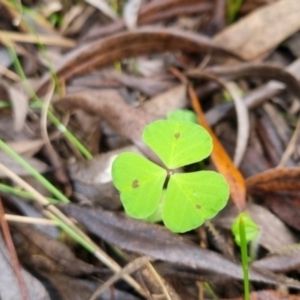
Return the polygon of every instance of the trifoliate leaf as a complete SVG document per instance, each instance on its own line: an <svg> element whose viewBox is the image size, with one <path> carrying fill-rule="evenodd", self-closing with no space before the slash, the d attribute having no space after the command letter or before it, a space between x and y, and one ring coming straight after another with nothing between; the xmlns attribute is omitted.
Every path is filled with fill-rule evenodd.
<svg viewBox="0 0 300 300"><path fill-rule="evenodd" d="M207 219L213 218L226 204L229 197L229 187L223 176L213 171L201 171L199 172L176 174L172 175L168 184L166 198L163 208L163 219L164 223L171 231L178 232L185 232L198 227Z"/></svg>
<svg viewBox="0 0 300 300"><path fill-rule="evenodd" d="M145 218L153 214L157 207L161 198L164 183L168 172L164 169L151 162L145 158L137 154L127 152L129 153L124 153L118 156L113 163L112 170L112 174L114 185L121 193L120 197L126 212L131 216L137 218Z"/></svg>
<svg viewBox="0 0 300 300"><path fill-rule="evenodd" d="M197 115L192 111L185 109L177 109L179 110L175 110L168 114L167 118L170 120L179 121L184 121L191 122L197 124L198 124L198 122Z"/></svg>
<svg viewBox="0 0 300 300"><path fill-rule="evenodd" d="M251 218L247 213L243 212L244 213L240 213L234 221L232 225L232 232L235 238L235 240L236 244L240 246L241 240L240 236L239 223L241 218L243 219L245 230L247 243L248 243L253 240L258 236L260 230L258 226Z"/></svg>
<svg viewBox="0 0 300 300"><path fill-rule="evenodd" d="M143 132L143 140L159 157L169 169L173 169L188 165L202 160L210 155L213 146L211 137L205 129L199 125L188 122L184 122L169 120L159 120L148 125Z"/></svg>

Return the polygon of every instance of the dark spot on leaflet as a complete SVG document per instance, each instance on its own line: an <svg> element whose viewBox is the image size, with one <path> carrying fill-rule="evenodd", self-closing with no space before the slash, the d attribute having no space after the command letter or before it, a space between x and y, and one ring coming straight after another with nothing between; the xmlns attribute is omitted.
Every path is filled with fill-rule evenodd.
<svg viewBox="0 0 300 300"><path fill-rule="evenodd" d="M201 208L201 206L197 204L196 207L197 210L200 210Z"/></svg>
<svg viewBox="0 0 300 300"><path fill-rule="evenodd" d="M138 188L139 186L139 181L135 179L132 183L132 187L134 188Z"/></svg>
<svg viewBox="0 0 300 300"><path fill-rule="evenodd" d="M176 140L177 139L180 137L180 133L176 133L174 136Z"/></svg>

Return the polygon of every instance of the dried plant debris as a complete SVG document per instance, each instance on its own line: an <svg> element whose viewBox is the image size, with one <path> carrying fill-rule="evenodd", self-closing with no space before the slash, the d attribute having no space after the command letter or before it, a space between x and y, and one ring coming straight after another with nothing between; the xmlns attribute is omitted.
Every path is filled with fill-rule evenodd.
<svg viewBox="0 0 300 300"><path fill-rule="evenodd" d="M243 1L175 0L88 0L84 1L0 0L0 33L2 45L0 49L0 164L14 173L0 173L0 195L7 221L13 236L30 299L173 299L240 299L244 297L240 249L231 232L232 223L240 212L247 212L260 230L258 237L247 247L251 250L250 283L250 299L296 299L300 297L298 238L300 229L300 146L300 103L299 0L247 0ZM120 170L125 181L138 169L149 171L152 163L165 167L162 159L147 146L142 137L145 127L158 120L166 120L173 111L177 117L182 113L191 116L179 122L196 122L208 131L213 145L211 157L183 167L165 170L166 178L162 181L155 213L146 219L136 219L123 215L127 208L123 200L126 187L120 186L121 197L112 180L112 170L120 154L125 159ZM189 175L200 171L218 171L225 177L230 191L230 198L223 210L207 224L181 234L173 234L162 224L164 207L163 189L167 190L173 175ZM1 241L0 249L3 254L3 279L8 285L0 285L0 299L21 299L20 289L6 252L6 245ZM185 215L184 197L177 197L176 207L169 196L170 214L177 224ZM203 147L203 143L195 137L183 145L182 157L190 156L194 144ZM21 179L45 196L54 206L36 204L36 199L41 199L32 189L29 193ZM144 208L153 191L152 187L134 200L138 207ZM58 220L50 213L55 205L70 217ZM169 151L166 138L159 131L157 144ZM128 151L149 163L139 164L129 160ZM135 191L143 185L135 176L128 186ZM178 143L179 135L176 131L172 136L172 142ZM210 283L211 292L203 281ZM73 238L65 238L65 231ZM61 205L59 197L67 204ZM29 276L24 267L34 275Z"/></svg>

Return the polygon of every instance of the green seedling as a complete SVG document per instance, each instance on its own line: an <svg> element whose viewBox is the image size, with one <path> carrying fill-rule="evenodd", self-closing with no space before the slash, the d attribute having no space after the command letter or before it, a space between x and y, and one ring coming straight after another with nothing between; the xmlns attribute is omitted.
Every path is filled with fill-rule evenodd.
<svg viewBox="0 0 300 300"><path fill-rule="evenodd" d="M227 0L227 21L230 25L236 18L236 16L239 11L239 10L242 5L244 1L245 0Z"/></svg>
<svg viewBox="0 0 300 300"><path fill-rule="evenodd" d="M185 109L177 109L179 110L175 110L168 114L167 118L171 120L180 121L186 121L191 122L197 124L198 124L198 122L197 115L192 111Z"/></svg>
<svg viewBox="0 0 300 300"><path fill-rule="evenodd" d="M135 153L123 153L116 158L112 167L112 175L114 184L120 192L120 197L127 214L135 218L144 219L152 215L158 207L163 193L163 188L166 187L165 199L162 205L162 219L165 225L173 232L185 232L196 228L203 224L206 219L213 218L226 205L229 195L229 187L223 176L213 171L200 171L189 173L178 173L177 169L201 161L209 156L213 147L211 137L203 127L187 121L160 120L147 125L143 133L142 138L146 145L152 149L161 160L165 168L157 165L145 158Z"/></svg>
<svg viewBox="0 0 300 300"><path fill-rule="evenodd" d="M250 300L249 275L249 271L248 273L249 265L249 260L248 255L247 244L252 241L256 240L259 235L259 228L256 224L250 217L248 214L243 212L244 213L240 213L233 223L232 226L232 232L235 238L235 242L240 246L241 250L242 259L242 263L244 278L244 300Z"/></svg>
<svg viewBox="0 0 300 300"><path fill-rule="evenodd" d="M239 228L239 222L240 218L242 218L244 224L246 236L246 244L254 240L258 237L259 233L259 228L258 226L251 218L247 213L243 212L236 218L232 225L232 232L234 236L236 244L240 246L241 246L241 240Z"/></svg>

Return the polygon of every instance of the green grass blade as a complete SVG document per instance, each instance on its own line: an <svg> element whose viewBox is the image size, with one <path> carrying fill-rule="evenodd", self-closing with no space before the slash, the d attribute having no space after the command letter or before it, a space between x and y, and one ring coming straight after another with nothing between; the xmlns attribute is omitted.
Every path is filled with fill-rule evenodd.
<svg viewBox="0 0 300 300"><path fill-rule="evenodd" d="M97 251L96 250L94 247L78 234L71 228L56 216L52 215L51 218L51 219L55 221L62 230L69 235L77 242L82 246L89 252L93 254Z"/></svg>
<svg viewBox="0 0 300 300"><path fill-rule="evenodd" d="M1 183L0 184L0 191L5 192L3 193L11 194L17 196L21 198L25 198L30 200L34 200L36 198L32 194L26 191ZM49 198L45 198L52 204L56 204L60 202L59 200L51 198L47 197Z"/></svg>
<svg viewBox="0 0 300 300"><path fill-rule="evenodd" d="M18 154L12 149L3 141L0 138L0 149L1 149L10 156L23 167L37 180L55 196L59 200L62 202L67 203L69 202L68 198L67 198L54 186L43 176L27 162Z"/></svg>
<svg viewBox="0 0 300 300"><path fill-rule="evenodd" d="M93 158L92 154L88 151L76 137L64 126L54 114L49 111L48 112L47 114L49 119L64 135L82 154L85 158L89 159ZM23 83L26 89L29 94L33 99L33 100L42 104L43 104L43 101L38 97L28 81L22 67L18 58L15 51L11 45L9 45L8 48L9 53L13 61L14 66L18 74L23 81Z"/></svg>

